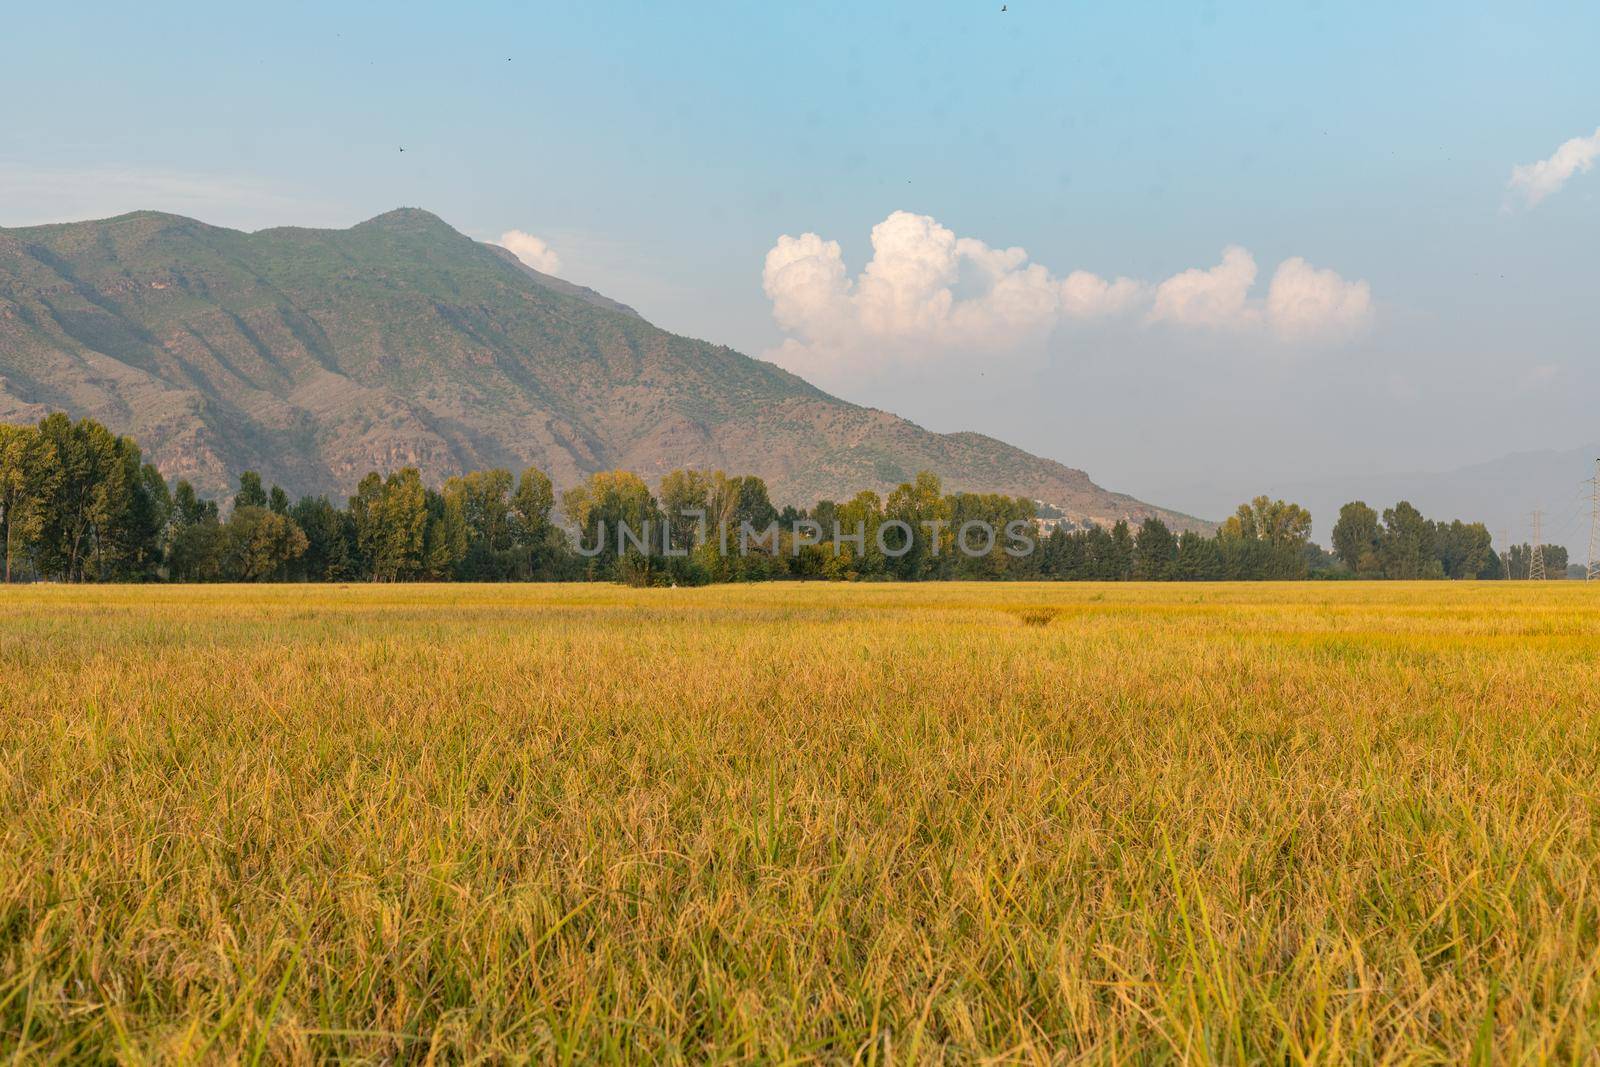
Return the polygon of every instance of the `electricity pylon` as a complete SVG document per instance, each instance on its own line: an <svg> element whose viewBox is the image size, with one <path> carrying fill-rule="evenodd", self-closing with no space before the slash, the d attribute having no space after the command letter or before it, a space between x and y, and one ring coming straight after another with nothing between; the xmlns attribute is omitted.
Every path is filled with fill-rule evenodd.
<svg viewBox="0 0 1600 1067"><path fill-rule="evenodd" d="M1597 458L1595 476L1591 479L1592 501L1591 533L1589 541L1586 580L1591 581L1600 580L1600 458Z"/></svg>
<svg viewBox="0 0 1600 1067"><path fill-rule="evenodd" d="M1504 580L1510 580L1512 576L1510 564L1511 556L1510 534L1509 529L1501 528L1499 542L1502 546L1500 557L1502 565L1502 576Z"/></svg>
<svg viewBox="0 0 1600 1067"><path fill-rule="evenodd" d="M1546 574L1542 549L1541 530L1542 514L1540 510L1535 509L1532 514L1532 541L1529 562L1528 580L1539 581L1546 580Z"/></svg>

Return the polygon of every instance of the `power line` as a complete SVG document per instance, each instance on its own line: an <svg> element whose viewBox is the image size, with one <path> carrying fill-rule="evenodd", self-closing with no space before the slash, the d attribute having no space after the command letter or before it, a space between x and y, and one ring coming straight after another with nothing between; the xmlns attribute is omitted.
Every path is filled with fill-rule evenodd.
<svg viewBox="0 0 1600 1067"><path fill-rule="evenodd" d="M1562 543L1568 541L1587 509L1584 505L1590 503L1590 480L1586 479L1578 483L1572 503L1572 510L1562 523L1552 543ZM1546 532L1553 528L1547 524Z"/></svg>
<svg viewBox="0 0 1600 1067"><path fill-rule="evenodd" d="M1586 580L1591 581L1600 580L1600 458L1597 458L1595 476L1590 480L1591 488L1591 525L1586 572Z"/></svg>

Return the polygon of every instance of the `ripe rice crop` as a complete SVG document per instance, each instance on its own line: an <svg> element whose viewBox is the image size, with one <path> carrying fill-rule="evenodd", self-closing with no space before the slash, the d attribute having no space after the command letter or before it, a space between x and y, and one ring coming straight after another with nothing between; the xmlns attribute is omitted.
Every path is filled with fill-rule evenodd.
<svg viewBox="0 0 1600 1067"><path fill-rule="evenodd" d="M1600 1054L1600 707L1600 590L1577 582L1204 585L770 585L640 590L606 586L23 587L0 590L0 1052L27 1061L646 1060L1343 1062L1594 1061Z"/></svg>

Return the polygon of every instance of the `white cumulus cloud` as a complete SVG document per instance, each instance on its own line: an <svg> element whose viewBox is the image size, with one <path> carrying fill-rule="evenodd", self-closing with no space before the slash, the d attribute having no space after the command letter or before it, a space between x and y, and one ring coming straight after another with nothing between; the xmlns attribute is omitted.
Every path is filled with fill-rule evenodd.
<svg viewBox="0 0 1600 1067"><path fill-rule="evenodd" d="M1225 250L1218 266L1184 271L1157 284L1075 270L1062 277L1031 261L1023 248L994 248L975 238L960 237L931 217L897 210L871 230L872 257L857 276L850 276L839 243L812 233L780 237L767 255L762 279L777 323L790 336L770 357L792 369L826 377L887 366L910 366L951 356L983 360L1036 350L1055 328L1069 321L1116 320L1206 331L1252 332L1283 343L1343 338L1367 325L1373 312L1369 287L1293 257L1278 267L1264 296L1252 296L1258 273L1253 255L1236 245Z"/></svg>
<svg viewBox="0 0 1600 1067"><path fill-rule="evenodd" d="M1061 286L1062 310L1068 317L1088 319L1124 314L1145 302L1149 298L1148 285L1122 276L1111 282L1085 270L1075 270L1066 277Z"/></svg>
<svg viewBox="0 0 1600 1067"><path fill-rule="evenodd" d="M866 359L879 363L918 362L951 350L981 353L1012 350L1039 341L1055 326L1061 307L1060 283L1039 265L1029 263L1023 248L995 249L976 239L960 238L932 218L901 211L893 213L871 231L873 256L857 278L849 277L839 244L812 233L780 237L767 256L762 279L777 323L793 336L774 356L782 363L807 370L829 369Z"/></svg>
<svg viewBox="0 0 1600 1067"><path fill-rule="evenodd" d="M1572 138L1565 142L1548 158L1513 168L1508 188L1521 194L1530 208L1561 189L1573 175L1590 171L1600 151L1600 127L1590 136Z"/></svg>
<svg viewBox="0 0 1600 1067"><path fill-rule="evenodd" d="M1223 253L1221 262L1210 269L1188 269L1159 284L1149 316L1150 321L1227 331L1265 330L1285 343L1337 340L1358 332L1369 324L1373 311L1369 284L1364 281L1348 281L1332 270L1317 269L1298 256L1285 260L1276 268L1264 299L1250 297L1259 272L1253 255L1240 246L1229 246Z"/></svg>
<svg viewBox="0 0 1600 1067"><path fill-rule="evenodd" d="M513 253L524 264L545 274L555 275L559 273L561 266L560 256L542 239L519 230L511 230L502 234L498 243Z"/></svg>
<svg viewBox="0 0 1600 1067"><path fill-rule="evenodd" d="M1299 256L1281 262L1275 273L1266 296L1265 313L1269 325L1278 336L1291 342L1323 337L1334 338L1358 333L1370 323L1373 311L1369 284L1364 281L1347 281L1332 270L1315 268Z"/></svg>
<svg viewBox="0 0 1600 1067"><path fill-rule="evenodd" d="M1224 250L1221 263L1209 269L1190 268L1165 280L1156 289L1150 319L1192 326L1232 329L1255 324L1260 318L1260 309L1249 302L1249 292L1256 280L1257 270L1254 257L1243 247L1231 246Z"/></svg>

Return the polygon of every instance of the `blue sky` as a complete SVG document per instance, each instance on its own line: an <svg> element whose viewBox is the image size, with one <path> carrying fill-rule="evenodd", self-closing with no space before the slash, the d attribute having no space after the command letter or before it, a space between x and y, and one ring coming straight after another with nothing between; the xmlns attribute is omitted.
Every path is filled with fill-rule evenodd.
<svg viewBox="0 0 1600 1067"><path fill-rule="evenodd" d="M1101 482L1211 514L1256 486L1311 476L1453 467L1524 449L1577 447L1600 439L1596 234L1600 174L1579 172L1535 205L1507 185L1513 172L1600 126L1600 79L1592 55L1600 14L1594 5L1348 4L1150 4L869 2L820 4L358 6L280 5L228 12L212 5L18 5L7 14L8 57L0 79L0 226L163 208L246 229L276 224L347 225L400 204L426 207L475 237L519 229L547 241L566 276L630 303L663 326L785 361L845 397L889 408L939 430L978 429L1089 470ZM1012 335L981 314L969 334L896 333L861 307L810 309L781 325L764 262L781 234L837 241L849 300L861 293L873 227L902 211L991 250L1020 246L1055 286L1075 270L1138 280L1145 303L1090 323L1056 312ZM1344 327L1309 339L1263 324L1274 270L1294 256L1371 296ZM1259 274L1236 323L1156 315L1163 280L1216 266L1229 245L1248 249Z"/></svg>

